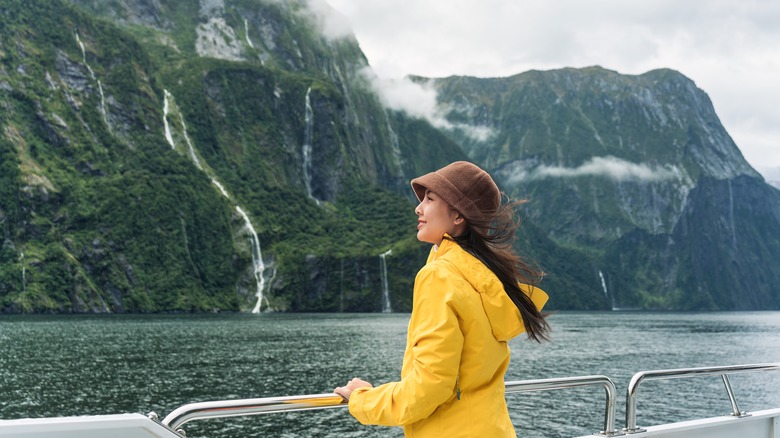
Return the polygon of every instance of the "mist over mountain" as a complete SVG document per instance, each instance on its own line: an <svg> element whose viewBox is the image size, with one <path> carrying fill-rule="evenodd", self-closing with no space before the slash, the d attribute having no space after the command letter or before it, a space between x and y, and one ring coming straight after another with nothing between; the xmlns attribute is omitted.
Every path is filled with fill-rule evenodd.
<svg viewBox="0 0 780 438"><path fill-rule="evenodd" d="M410 179L459 159L470 159L489 170L509 195L528 199L517 249L535 258L548 275L542 286L551 293L550 307L561 309L657 308L666 309L780 309L780 269L765 261L780 257L780 192L768 185L745 161L719 121L706 94L681 74L665 69L631 77L597 67L525 73L503 79L450 78L387 83L373 75L347 23L323 2L262 0L186 1L8 0L0 16L0 308L7 312L148 312L171 311L382 311L386 294L394 311L409 311L414 274L424 262L428 247L416 241Z"/></svg>

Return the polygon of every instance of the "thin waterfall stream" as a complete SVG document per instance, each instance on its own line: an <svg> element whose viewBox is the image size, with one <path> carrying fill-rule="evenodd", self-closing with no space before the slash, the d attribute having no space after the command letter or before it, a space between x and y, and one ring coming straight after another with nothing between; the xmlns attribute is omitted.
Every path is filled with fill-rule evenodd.
<svg viewBox="0 0 780 438"><path fill-rule="evenodd" d="M87 61L86 56L86 50L84 45L80 38L79 34L76 32L75 37L77 42L81 50L82 54L82 59L84 64L89 72L92 79L97 82L100 98L100 108L103 120L110 132L111 127L108 121L104 94L101 82L96 76L93 70Z"/></svg>
<svg viewBox="0 0 780 438"><path fill-rule="evenodd" d="M166 89L164 91L163 112L164 134L167 141L173 150L175 149L175 145L170 127L167 116L168 116L170 107L169 101L169 97L173 95Z"/></svg>
<svg viewBox="0 0 780 438"><path fill-rule="evenodd" d="M312 174L313 132L313 118L314 116L310 98L311 90L311 86L306 91L305 100L304 135L304 139L302 147L302 167L304 182L307 193L307 195L319 205L321 201L314 197L312 189Z"/></svg>
<svg viewBox="0 0 780 438"><path fill-rule="evenodd" d="M265 284L264 272L266 268L263 259L258 236L247 215L239 206L235 206L236 210L243 219L245 223L245 228L249 233L252 251L253 267L253 271L257 286L257 291L256 293L257 301L251 313L260 313L262 304L264 297L263 293ZM267 298L265 298L266 303L268 304Z"/></svg>
<svg viewBox="0 0 780 438"><path fill-rule="evenodd" d="M253 273L256 285L256 295L257 299L251 313L261 313L263 301L266 305L266 310L270 309L270 302L264 293L265 285L265 271L267 267L263 259L259 237L248 215L241 206L235 204L235 210L244 222L244 229L249 236ZM186 126L181 110L177 108L182 134L188 148L187 152L195 166L209 176L212 183L226 199L232 199L228 192L212 173L208 165L204 168L187 133ZM176 148L168 118L170 114L172 107L176 105L174 96L165 88L164 93L163 109L165 136L172 149ZM276 267L272 268L270 285L276 272Z"/></svg>
<svg viewBox="0 0 780 438"><path fill-rule="evenodd" d="M392 313L392 308L391 303L389 297L389 288L387 276L387 266L386 257L392 254L392 250L389 250L379 255L380 259L381 272L382 294L382 313Z"/></svg>

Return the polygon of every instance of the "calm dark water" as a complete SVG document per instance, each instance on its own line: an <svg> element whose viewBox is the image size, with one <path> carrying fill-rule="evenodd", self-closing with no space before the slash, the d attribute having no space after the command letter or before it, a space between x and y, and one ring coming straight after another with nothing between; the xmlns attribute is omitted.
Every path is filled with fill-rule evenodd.
<svg viewBox="0 0 780 438"><path fill-rule="evenodd" d="M0 316L0 419L155 411L163 417L185 403L211 400L325 393L356 375L379 384L399 377L408 314L238 314L224 315ZM632 374L643 370L751 363L780 362L780 312L730 313L560 313L550 316L554 341L540 345L523 340L512 341L513 356L506 380L515 380L601 374L611 377L619 390L617 421L623 427L625 389ZM563 437L589 434L602 429L605 398L602 388L575 389L508 395L508 402L519 437ZM185 424L188 437L402 437L398 428L361 427L344 409L201 421ZM644 382L639 397L638 424L646 425L729 413L731 408L719 377ZM741 408L748 411L780 406L780 371L731 376L731 381Z"/></svg>

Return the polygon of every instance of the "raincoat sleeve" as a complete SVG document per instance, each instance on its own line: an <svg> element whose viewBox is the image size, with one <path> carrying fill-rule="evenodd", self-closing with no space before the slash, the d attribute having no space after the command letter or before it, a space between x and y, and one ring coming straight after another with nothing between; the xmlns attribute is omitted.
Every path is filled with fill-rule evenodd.
<svg viewBox="0 0 780 438"><path fill-rule="evenodd" d="M359 388L352 393L349 402L350 413L362 424L401 426L416 422L431 415L437 407L454 396L464 338L458 322L458 316L452 304L453 276L445 269L434 264L425 266L419 273L415 281L413 309L409 324L409 336L404 362L404 371L401 381L389 383L372 388Z"/></svg>

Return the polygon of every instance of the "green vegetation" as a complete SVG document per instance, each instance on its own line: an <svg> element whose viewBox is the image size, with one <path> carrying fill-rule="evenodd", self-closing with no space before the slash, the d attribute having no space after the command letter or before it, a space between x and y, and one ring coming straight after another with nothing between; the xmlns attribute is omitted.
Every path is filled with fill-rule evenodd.
<svg viewBox="0 0 780 438"><path fill-rule="evenodd" d="M244 310L255 304L251 249L237 205L247 212L258 234L266 261L278 274L268 293L272 307L284 310L379 310L379 254L393 248L394 256L388 264L393 288L403 292L392 297L398 310L409 309L413 272L424 262L424 248L414 240L413 204L394 191L408 191L407 184L387 176L401 169L376 168L370 163L389 163L393 158L388 149L365 141L387 143L387 122L369 115L382 112L377 99L366 90L338 85L322 71L337 63L347 72L366 63L355 43L324 43L301 21L281 32L272 62L233 62L193 56L196 18L182 1L163 6L171 31L140 25L122 27L90 16L59 1L10 4L0 32L2 131L0 138L0 229L3 244L0 253L0 308L13 312L132 312ZM316 204L303 190L300 156L304 125L304 100L309 88L314 112L315 195L326 200ZM163 88L172 93L168 121L176 147L172 149L163 135ZM292 10L266 4L275 26L291 24ZM284 69L295 45L302 48L304 71ZM413 135L452 145L444 137L424 125ZM91 12L110 15L122 9L118 3L105 2ZM238 10L251 5L238 2L227 16L239 20ZM312 265L332 278L311 278ZM188 140L198 156L200 168L191 160ZM211 180L217 180L231 196L224 197Z"/></svg>
<svg viewBox="0 0 780 438"><path fill-rule="evenodd" d="M414 274L425 261L428 248L416 241L410 178L468 157L491 170L510 196L530 199L517 246L548 274L541 286L551 293L550 307L560 309L604 309L615 306L666 309L780 308L776 293L766 290L778 273L754 268L780 255L780 244L764 236L778 235L775 193L755 200L756 183L708 176L707 159L739 166L727 146L713 153L706 142L728 135L698 121L715 115L687 78L666 69L631 78L598 68L527 73L506 79L451 78L437 82L441 98L459 102L448 116L453 123L489 126L494 132L487 140L474 140L463 128L443 133L424 121L385 109L360 75L367 63L354 38L329 40L320 35L301 1L232 0L218 12L228 27L208 37L239 49L229 53L198 53L196 43L210 24L188 0L131 5L121 1L7 0L0 23L0 310L8 312L172 312L245 311L254 307L256 290L250 234L237 208L246 212L257 234L265 262L266 295L273 309L292 311L378 311L381 307L380 253L393 252L386 258L393 309L409 311ZM514 181L512 164L576 167L604 155L663 168L674 165L683 176L669 181L610 181L590 176ZM709 217L725 218L721 205L732 205L729 218L743 225L736 231L729 221L706 222ZM311 164L305 165L303 145L310 134ZM748 290L749 299L736 300L730 290ZM719 252L731 254L722 260L710 255Z"/></svg>

